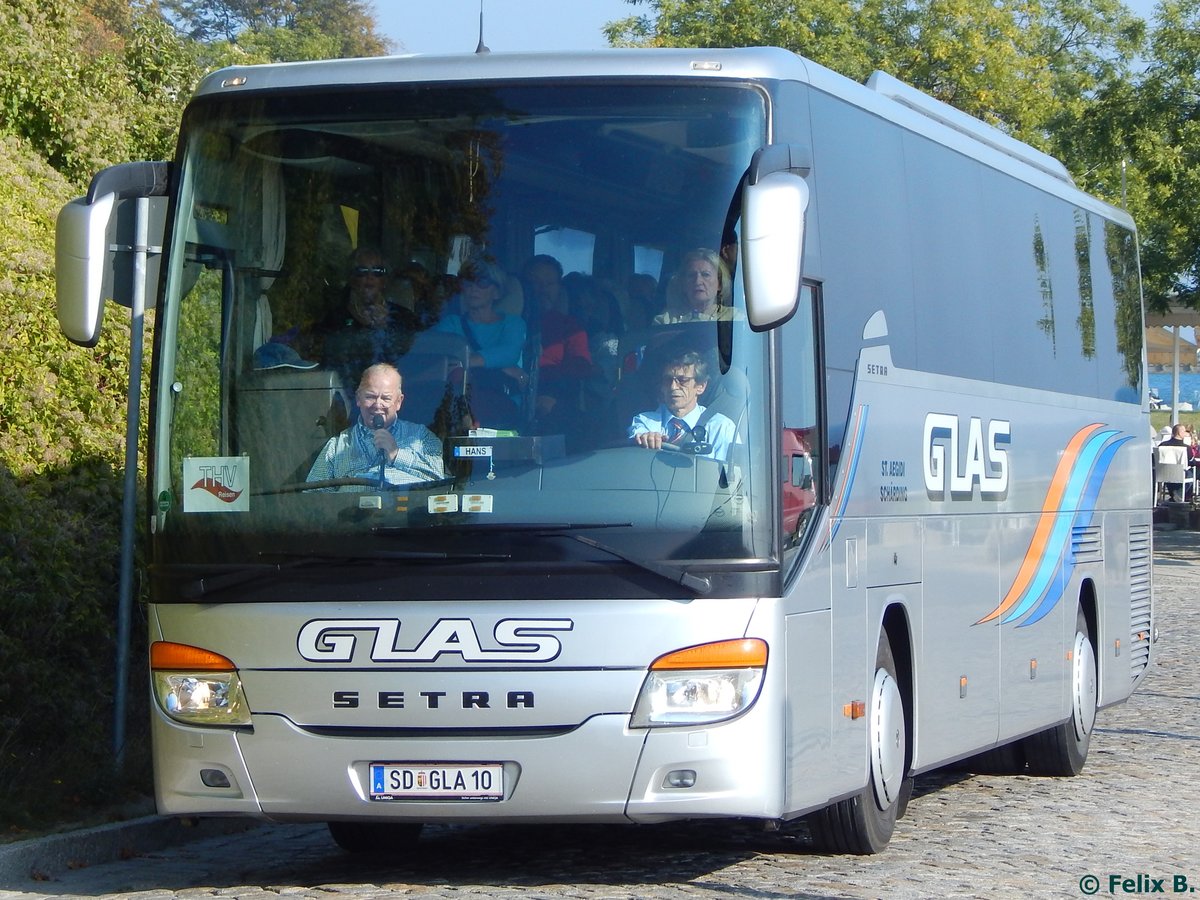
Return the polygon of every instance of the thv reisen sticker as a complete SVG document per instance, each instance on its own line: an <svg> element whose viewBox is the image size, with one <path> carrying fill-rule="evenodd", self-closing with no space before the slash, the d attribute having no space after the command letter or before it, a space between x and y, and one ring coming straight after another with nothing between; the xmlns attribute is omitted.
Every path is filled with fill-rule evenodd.
<svg viewBox="0 0 1200 900"><path fill-rule="evenodd" d="M190 457L183 460L183 508L185 513L222 512L244 512L249 510L249 457Z"/></svg>

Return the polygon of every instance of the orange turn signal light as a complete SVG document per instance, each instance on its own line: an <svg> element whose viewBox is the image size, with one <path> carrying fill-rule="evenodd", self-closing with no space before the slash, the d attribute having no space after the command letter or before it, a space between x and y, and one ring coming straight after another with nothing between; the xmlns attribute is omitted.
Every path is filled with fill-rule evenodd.
<svg viewBox="0 0 1200 900"><path fill-rule="evenodd" d="M651 670L717 669L730 669L754 667L760 668L765 667L768 653L767 643L763 639L750 638L721 641L694 646L671 652L660 657L651 664Z"/></svg>
<svg viewBox="0 0 1200 900"><path fill-rule="evenodd" d="M152 670L209 671L234 671L236 667L231 660L215 652L188 645L162 641L152 643L150 650L150 662Z"/></svg>

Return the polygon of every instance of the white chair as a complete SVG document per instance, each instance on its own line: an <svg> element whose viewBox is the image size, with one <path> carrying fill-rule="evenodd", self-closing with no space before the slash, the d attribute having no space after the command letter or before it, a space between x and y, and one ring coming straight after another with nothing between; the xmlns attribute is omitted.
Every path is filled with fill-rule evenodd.
<svg viewBox="0 0 1200 900"><path fill-rule="evenodd" d="M1187 447L1180 445L1161 445L1155 449L1155 462L1154 469L1156 488L1156 497L1162 499L1178 485L1181 499L1186 501L1193 492L1189 490L1192 486L1192 475L1187 456Z"/></svg>

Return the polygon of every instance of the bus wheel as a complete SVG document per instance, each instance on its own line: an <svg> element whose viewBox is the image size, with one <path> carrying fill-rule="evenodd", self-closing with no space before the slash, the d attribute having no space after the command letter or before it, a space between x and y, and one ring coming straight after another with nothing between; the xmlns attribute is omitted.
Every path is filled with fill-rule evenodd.
<svg viewBox="0 0 1200 900"><path fill-rule="evenodd" d="M1097 707L1097 660L1088 632L1086 619L1081 609L1077 611L1075 633L1072 648L1070 677L1071 705L1071 716L1068 721L1025 738L1024 749L1030 772L1037 775L1056 776L1074 776L1082 771L1088 753Z"/></svg>
<svg viewBox="0 0 1200 900"><path fill-rule="evenodd" d="M1025 773L1026 763L1022 741L1018 740L989 750L961 761L952 767L958 770L983 775L1013 775Z"/></svg>
<svg viewBox="0 0 1200 900"><path fill-rule="evenodd" d="M807 818L815 849L823 852L865 854L878 853L886 847L892 835L897 818L902 815L912 788L912 780L905 777L907 750L905 711L889 640L885 632L880 640L869 704L868 719L871 782L859 794L811 814Z"/></svg>
<svg viewBox="0 0 1200 900"><path fill-rule="evenodd" d="M349 853L400 854L410 851L417 840L422 829L422 823L368 822L329 821L327 825L331 836L338 846Z"/></svg>

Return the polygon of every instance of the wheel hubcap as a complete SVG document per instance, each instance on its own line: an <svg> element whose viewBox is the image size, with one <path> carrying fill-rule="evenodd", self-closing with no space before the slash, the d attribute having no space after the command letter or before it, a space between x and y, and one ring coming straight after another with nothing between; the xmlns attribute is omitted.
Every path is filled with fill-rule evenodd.
<svg viewBox="0 0 1200 900"><path fill-rule="evenodd" d="M1077 742L1084 740L1091 731L1096 717L1097 700L1095 659L1091 644L1086 635L1077 632L1075 640L1073 657L1074 663L1072 672L1073 716Z"/></svg>
<svg viewBox="0 0 1200 900"><path fill-rule="evenodd" d="M882 809L887 809L897 800L903 780L906 745L903 706L897 682L885 669L879 669L876 673L872 695L872 712L870 742L871 750L871 773L877 805Z"/></svg>

